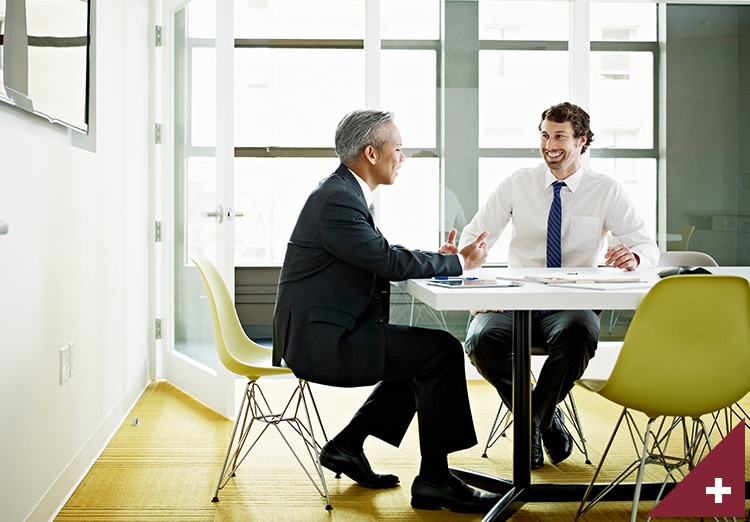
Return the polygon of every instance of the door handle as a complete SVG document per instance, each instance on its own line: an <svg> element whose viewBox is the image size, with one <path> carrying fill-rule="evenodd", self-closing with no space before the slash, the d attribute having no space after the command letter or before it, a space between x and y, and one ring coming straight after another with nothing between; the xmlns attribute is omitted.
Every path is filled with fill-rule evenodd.
<svg viewBox="0 0 750 522"><path fill-rule="evenodd" d="M228 208L226 214L226 215L227 220L232 220L237 217L244 217L244 212L242 211L235 211L234 209Z"/></svg>
<svg viewBox="0 0 750 522"><path fill-rule="evenodd" d="M201 215L203 217L214 217L217 223L219 224L223 222L224 215L223 214L223 209L221 205L217 205L216 210L209 212L202 212Z"/></svg>

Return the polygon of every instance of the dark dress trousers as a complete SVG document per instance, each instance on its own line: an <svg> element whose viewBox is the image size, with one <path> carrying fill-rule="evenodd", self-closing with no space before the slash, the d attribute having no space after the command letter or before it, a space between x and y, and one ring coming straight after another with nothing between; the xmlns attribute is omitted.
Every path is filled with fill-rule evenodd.
<svg viewBox="0 0 750 522"><path fill-rule="evenodd" d="M287 364L297 377L321 384L342 387L356 387L376 384L371 395L355 415L356 420L366 426L369 433L394 446L399 445L416 412L418 419L422 455L440 455L471 447L476 441L466 386L462 344L446 331L389 324L390 282L439 275L457 275L463 272L458 256L411 250L388 243L375 226L359 184L347 167L341 165L334 173L322 181L306 201L290 239L280 277L273 322L274 365Z"/></svg>

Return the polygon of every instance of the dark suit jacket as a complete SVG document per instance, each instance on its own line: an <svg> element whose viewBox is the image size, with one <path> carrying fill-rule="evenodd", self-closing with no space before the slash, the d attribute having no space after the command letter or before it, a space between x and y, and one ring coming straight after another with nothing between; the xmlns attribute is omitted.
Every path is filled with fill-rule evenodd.
<svg viewBox="0 0 750 522"><path fill-rule="evenodd" d="M462 271L458 256L410 250L398 245L390 245L376 228L357 180L347 167L340 165L336 172L324 179L308 198L301 212L289 242L280 278L273 320L274 364L280 365L282 357L298 378L335 386L361 386L374 384L381 379L385 363L385 351L391 281L446 275L460 275Z"/></svg>

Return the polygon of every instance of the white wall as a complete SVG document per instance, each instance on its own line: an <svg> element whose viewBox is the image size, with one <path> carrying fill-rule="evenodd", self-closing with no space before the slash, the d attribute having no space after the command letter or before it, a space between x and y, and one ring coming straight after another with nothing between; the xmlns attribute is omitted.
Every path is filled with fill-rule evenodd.
<svg viewBox="0 0 750 522"><path fill-rule="evenodd" d="M141 393L148 380L149 284L149 258L151 250L149 138L153 124L149 116L151 13L150 0L108 0L95 7L95 135L82 140L65 129L6 106L0 106L0 221L8 221L9 233L0 237L0 442L0 521L50 520L59 509ZM70 342L75 342L76 371L67 383L59 385L58 350Z"/></svg>

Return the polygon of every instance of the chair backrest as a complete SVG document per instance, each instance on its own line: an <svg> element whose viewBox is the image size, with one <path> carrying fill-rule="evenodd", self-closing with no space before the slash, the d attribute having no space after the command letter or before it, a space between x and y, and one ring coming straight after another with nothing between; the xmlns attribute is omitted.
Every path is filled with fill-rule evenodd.
<svg viewBox="0 0 750 522"><path fill-rule="evenodd" d="M713 257L706 253L695 251L662 251L657 266L664 267L689 266L699 266L703 267L712 266L719 266Z"/></svg>
<svg viewBox="0 0 750 522"><path fill-rule="evenodd" d="M691 225L684 225L679 229L678 233L680 236L680 240L668 241L667 244L668 250L673 251L685 251L689 249L690 240L695 229L695 226Z"/></svg>
<svg viewBox="0 0 750 522"><path fill-rule="evenodd" d="M212 316L215 341L218 356L223 365L230 371L237 374L255 378L266 375L291 373L288 368L275 367L271 365L271 348L256 343L247 337L237 314L231 294L223 278L213 263L204 257L195 257L191 259L198 268L203 280L207 295Z"/></svg>
<svg viewBox="0 0 750 522"><path fill-rule="evenodd" d="M734 403L750 391L750 284L742 277L718 275L680 275L659 280L648 293L635 313L610 376L599 393L616 403L645 413L652 418L662 415L686 417L694 417L719 410Z"/></svg>

